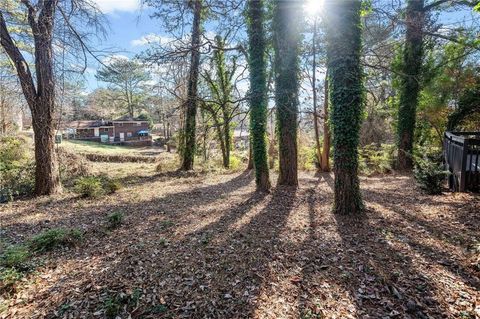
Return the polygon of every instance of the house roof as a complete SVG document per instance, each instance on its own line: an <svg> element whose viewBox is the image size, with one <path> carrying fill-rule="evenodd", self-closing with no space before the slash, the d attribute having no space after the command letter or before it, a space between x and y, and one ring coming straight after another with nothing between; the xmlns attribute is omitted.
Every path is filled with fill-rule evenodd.
<svg viewBox="0 0 480 319"><path fill-rule="evenodd" d="M100 120L83 120L79 121L75 121L64 123L60 126L63 128L83 129L101 127L109 126L113 126L112 122L108 121Z"/></svg>
<svg viewBox="0 0 480 319"><path fill-rule="evenodd" d="M137 118L136 118L128 116L124 116L117 119L113 120L113 122L149 122L143 119Z"/></svg>

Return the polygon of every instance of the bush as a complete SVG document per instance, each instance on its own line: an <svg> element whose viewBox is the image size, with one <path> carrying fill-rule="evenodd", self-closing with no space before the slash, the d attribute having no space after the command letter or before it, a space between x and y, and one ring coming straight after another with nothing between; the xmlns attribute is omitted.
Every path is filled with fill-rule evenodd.
<svg viewBox="0 0 480 319"><path fill-rule="evenodd" d="M85 177L80 177L75 183L74 189L76 193L80 194L83 198L95 198L99 197L104 194L104 190L100 178L93 176L89 176Z"/></svg>
<svg viewBox="0 0 480 319"><path fill-rule="evenodd" d="M241 169L242 167L242 159L232 154L230 157L229 161L230 163L230 167L229 169L233 171L237 171Z"/></svg>
<svg viewBox="0 0 480 319"><path fill-rule="evenodd" d="M367 175L382 174L387 174L392 172L395 159L395 146L391 144L382 144L378 146L374 144L370 144L363 147L359 150L359 171L363 174Z"/></svg>
<svg viewBox="0 0 480 319"><path fill-rule="evenodd" d="M11 268L15 268L18 270L26 270L29 268L28 261L30 257L30 253L27 247L20 245L13 245L6 248L4 252L0 257L0 266L5 267Z"/></svg>
<svg viewBox="0 0 480 319"><path fill-rule="evenodd" d="M90 166L87 160L84 156L70 152L63 148L59 148L58 153L60 169L60 174L63 186L72 186L71 183L76 179L87 176L91 174Z"/></svg>
<svg viewBox="0 0 480 319"><path fill-rule="evenodd" d="M298 162L298 166L300 170L312 171L316 170L319 166L318 159L317 160L316 150L315 146L308 147L304 146L306 147L301 147L299 150Z"/></svg>
<svg viewBox="0 0 480 319"><path fill-rule="evenodd" d="M42 252L53 250L55 248L65 246L73 246L82 239L83 235L81 231L77 229L69 229L58 228L54 229L51 229L33 237L30 241L30 247L33 251Z"/></svg>
<svg viewBox="0 0 480 319"><path fill-rule="evenodd" d="M431 195L437 194L441 194L443 188L443 184L449 172L444 170L442 162L442 154L438 152L434 151L425 151L423 156L416 156L415 158L414 177L421 188Z"/></svg>
<svg viewBox="0 0 480 319"><path fill-rule="evenodd" d="M107 178L103 180L103 184L105 189L108 194L112 194L116 192L122 188L122 184L117 180L109 179L111 178Z"/></svg>
<svg viewBox="0 0 480 319"><path fill-rule="evenodd" d="M15 196L24 195L32 192L34 184L34 163L30 153L27 150L29 149L25 145L27 144L27 140L19 137L0 137L0 202L11 201Z"/></svg>
<svg viewBox="0 0 480 319"><path fill-rule="evenodd" d="M113 229L117 228L123 223L124 215L120 212L114 212L107 216L108 227L109 229Z"/></svg>

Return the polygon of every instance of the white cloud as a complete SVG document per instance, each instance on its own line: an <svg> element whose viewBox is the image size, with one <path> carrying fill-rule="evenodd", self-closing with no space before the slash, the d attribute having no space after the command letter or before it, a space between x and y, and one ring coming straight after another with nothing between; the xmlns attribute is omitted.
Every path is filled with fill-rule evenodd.
<svg viewBox="0 0 480 319"><path fill-rule="evenodd" d="M120 60L129 60L128 56L116 54L107 57L102 60L103 63L107 65L109 65L114 62Z"/></svg>
<svg viewBox="0 0 480 319"><path fill-rule="evenodd" d="M140 0L94 0L95 2L103 13L112 13L116 11L134 11L140 8Z"/></svg>
<svg viewBox="0 0 480 319"><path fill-rule="evenodd" d="M132 40L131 43L132 47L143 46L150 44L165 44L173 41L174 39L173 38L159 35L157 34L151 33L143 36L138 39Z"/></svg>

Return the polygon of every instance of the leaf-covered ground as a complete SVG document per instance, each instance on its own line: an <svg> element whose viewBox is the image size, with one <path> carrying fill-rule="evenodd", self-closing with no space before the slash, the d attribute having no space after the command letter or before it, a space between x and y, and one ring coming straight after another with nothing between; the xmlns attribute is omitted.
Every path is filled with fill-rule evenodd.
<svg viewBox="0 0 480 319"><path fill-rule="evenodd" d="M35 257L40 266L17 286L17 292L4 300L3 318L102 318L108 315L121 318L474 318L480 317L479 269L480 199L479 195L446 193L439 196L424 195L416 188L412 179L406 176L392 176L360 179L367 208L366 217L356 220L335 216L331 213L333 176L301 173L299 190L277 187L269 194L255 194L253 178L249 172L221 175L143 173L135 178L129 178L127 173L148 171L146 165L122 172L126 187L116 194L95 200L78 199L70 193L60 197L20 201L0 207L1 234L3 241L22 242L41 231L55 227L81 228L85 233L83 242L73 248L65 248ZM106 215L118 211L126 215L123 225L112 231L105 230Z"/></svg>

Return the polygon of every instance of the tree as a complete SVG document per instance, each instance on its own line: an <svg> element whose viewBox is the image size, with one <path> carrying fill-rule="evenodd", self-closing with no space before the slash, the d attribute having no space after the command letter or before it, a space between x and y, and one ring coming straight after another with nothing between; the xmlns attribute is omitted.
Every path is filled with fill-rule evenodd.
<svg viewBox="0 0 480 319"><path fill-rule="evenodd" d="M360 18L361 0L344 0L346 1L330 2L327 19L327 61L329 92L332 112L331 117L333 132L334 162L335 183L334 188L334 212L343 215L360 213L363 208L358 179L358 148L363 98L363 88L362 69L360 63L361 37L361 25Z"/></svg>
<svg viewBox="0 0 480 319"><path fill-rule="evenodd" d="M28 23L31 29L35 48L34 56L35 64L35 82L27 61L11 36L7 27L4 10L0 10L0 43L15 65L23 93L32 113L32 123L34 132L36 168L35 173L35 194L40 195L46 195L58 193L61 189L58 166L54 146L54 136L55 132L53 115L55 108L55 87L52 40L54 27L54 18L57 4L57 0L48 0L40 2L37 6L33 6L28 0L23 0L22 4L28 9Z"/></svg>
<svg viewBox="0 0 480 319"><path fill-rule="evenodd" d="M275 59L275 101L277 109L277 132L279 143L279 173L278 184L283 185L298 186L297 158L297 132L299 77L299 42L300 38L299 23L301 8L299 2L276 0L274 4L273 28Z"/></svg>
<svg viewBox="0 0 480 319"><path fill-rule="evenodd" d="M412 152L416 114L416 110L420 91L420 80L423 55L423 36L425 20L424 4L424 0L408 0L406 12L406 35L403 50L402 72L399 96L399 105L397 135L398 149L398 168L402 170L413 168Z"/></svg>
<svg viewBox="0 0 480 319"><path fill-rule="evenodd" d="M255 172L257 189L261 191L268 191L270 187L267 151L266 131L267 129L267 89L266 66L266 46L264 24L264 0L249 0L248 7L248 27L249 49L250 90L250 119L251 147Z"/></svg>
<svg viewBox="0 0 480 319"><path fill-rule="evenodd" d="M120 93L121 101L124 106L129 117L134 118L136 113L137 113L145 96L146 82L152 79L141 62L137 61L120 58L114 58L112 62L102 67L97 73L96 78L101 81L108 83L113 87L111 89Z"/></svg>
<svg viewBox="0 0 480 319"><path fill-rule="evenodd" d="M56 97L55 64L55 51L52 46L55 40L60 47L72 49L74 58L77 52L82 52L81 56L85 57L92 52L86 45L90 32L89 28L95 29L97 33L101 33L101 14L88 0L72 0L68 1L48 0L32 2L28 0L21 0L12 6L8 3L0 8L0 44L9 57L15 67L23 94L31 112L35 146L35 195L46 195L58 193L61 189L58 165L54 146ZM10 29L8 25L17 26L16 16L25 16L27 21L23 24L29 27L17 36L16 28ZM31 45L30 49L26 55L21 40L26 38ZM55 28L57 20L63 20L61 33ZM33 59L34 73L30 69L30 64L26 57ZM64 34L63 39L69 39L63 42L57 35ZM82 30L76 28L76 24L82 24ZM87 67L85 60L83 70Z"/></svg>
<svg viewBox="0 0 480 319"><path fill-rule="evenodd" d="M191 45L190 68L188 80L188 84L186 108L185 120L184 141L183 151L182 170L188 171L193 169L195 153L196 139L196 118L198 99L198 86L200 62L200 41L201 31L202 9L202 1L198 0L191 2L193 13L193 20L191 36Z"/></svg>
<svg viewBox="0 0 480 319"><path fill-rule="evenodd" d="M331 140L329 122L329 101L328 94L329 90L328 79L326 76L324 84L324 100L323 133L323 143L320 162L320 168L322 172L330 172L331 168L330 167L330 152ZM328 75L328 69L327 72Z"/></svg>

